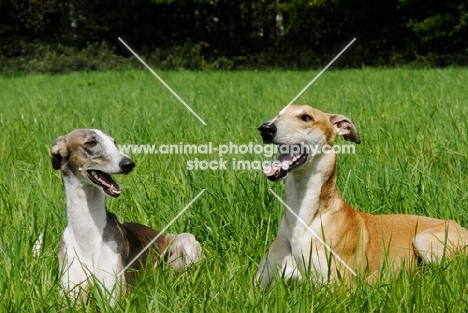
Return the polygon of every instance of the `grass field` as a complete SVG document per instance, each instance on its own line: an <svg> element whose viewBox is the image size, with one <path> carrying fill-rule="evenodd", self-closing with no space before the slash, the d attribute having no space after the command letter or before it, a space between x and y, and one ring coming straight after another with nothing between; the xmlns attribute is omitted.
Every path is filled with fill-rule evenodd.
<svg viewBox="0 0 468 313"><path fill-rule="evenodd" d="M54 75L34 75L0 78L0 312L445 312L466 312L468 308L468 257L461 256L439 265L397 274L382 272L382 281L374 285L359 283L349 289L338 284L316 285L309 282L281 283L264 291L252 285L258 264L274 238L283 209L268 189L283 195L283 183L270 183L260 170L234 170L229 167L231 160L274 160L254 154L233 154L222 156L228 163L228 170L187 170L187 162L197 157L201 160L219 160L218 154L191 155L175 154L132 154L137 167L130 175L113 177L125 187L119 199L108 199L107 207L123 221L137 221L161 230L204 188L204 194L169 228L170 232L193 232L203 246L205 257L201 263L182 275L176 275L164 263L153 273L142 276L132 292L127 294L111 309L97 292L90 304L77 308L59 297L57 254L59 239L66 222L64 195L59 171L52 171L48 149L55 138L77 128L99 128L111 133L119 144L191 144L262 143L256 128L264 121L271 118L315 76L317 72L164 72L160 75L197 113L208 125L203 125L148 72L142 71ZM393 69L327 71L297 102L310 104L324 111L348 115L360 131L362 141L353 155L339 155L338 185L345 200L358 210L374 213L410 213L455 220L468 227L468 118L467 69L423 70ZM44 232L44 245L39 257L33 256L32 247L40 232Z"/></svg>

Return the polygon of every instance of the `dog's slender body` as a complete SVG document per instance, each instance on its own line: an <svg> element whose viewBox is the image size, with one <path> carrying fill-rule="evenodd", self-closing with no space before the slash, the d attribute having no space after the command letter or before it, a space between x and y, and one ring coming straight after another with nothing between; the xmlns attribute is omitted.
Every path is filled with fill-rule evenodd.
<svg viewBox="0 0 468 313"><path fill-rule="evenodd" d="M360 144L358 132L349 118L341 115L324 113L309 106L291 105L273 123L265 122L259 129L264 142L277 144L281 147L294 147L301 144L314 148L304 153L280 155L278 160L283 166L275 166L265 169L268 178L274 182L286 176L285 197L285 204L292 210L354 271L368 274L371 282L385 263L396 270L402 266L410 266L419 260L425 263L436 262L457 252L465 252L468 241L468 231L454 221L411 215L371 215L352 209L341 197L336 186L336 156L333 149L323 149L332 146L337 135L343 135L346 139ZM350 273L296 217L286 209L276 237L267 254L261 262L256 277L257 282L264 286L274 282L278 275L289 279L301 278L302 274L308 272L316 279L322 281L334 280L337 276L350 278ZM323 152L315 155L309 152L313 150Z"/></svg>
<svg viewBox="0 0 468 313"><path fill-rule="evenodd" d="M159 236L155 243L134 262L130 263L158 234L155 230L137 223L120 224L115 215L107 211L105 205L105 193L116 198L120 193L120 187L109 175L114 174L126 174L131 172L135 165L130 157L118 150L112 138L102 131L93 129L77 129L67 135L57 138L51 148L52 163L55 170L61 169L66 198L68 224L63 233L59 251L59 263L62 274L61 281L65 291L70 291L72 296L89 286L90 279L94 279L116 298L132 277L132 273L147 265L151 265L160 259L159 255L165 255L173 268L178 271L188 268L191 264L200 260L201 248L193 235L186 233L177 235L169 234ZM118 275L129 265L125 275Z"/></svg>

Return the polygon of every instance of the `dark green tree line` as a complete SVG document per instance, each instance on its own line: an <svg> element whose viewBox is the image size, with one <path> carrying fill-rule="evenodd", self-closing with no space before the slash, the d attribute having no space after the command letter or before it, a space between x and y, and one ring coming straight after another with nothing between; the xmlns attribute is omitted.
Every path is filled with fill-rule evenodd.
<svg viewBox="0 0 468 313"><path fill-rule="evenodd" d="M5 59L26 55L32 44L35 49L45 44L54 47L68 48L75 52L93 45L107 44L115 54L126 56L126 51L120 47L117 38L121 37L142 53L149 55L157 51L169 57L175 47L188 50L195 46L194 54L208 62L219 59L234 60L234 65L258 65L308 67L322 64L354 37L358 39L343 65L389 65L406 63L425 58L435 65L466 64L468 59L468 0L453 1L391 0L370 1L358 0L293 0L287 1L251 0L67 0L0 0L0 55Z"/></svg>

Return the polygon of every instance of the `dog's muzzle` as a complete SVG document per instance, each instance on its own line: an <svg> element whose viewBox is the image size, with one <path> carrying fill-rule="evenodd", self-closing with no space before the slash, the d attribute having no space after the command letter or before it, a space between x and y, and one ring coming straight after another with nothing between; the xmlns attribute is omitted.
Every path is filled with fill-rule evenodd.
<svg viewBox="0 0 468 313"><path fill-rule="evenodd" d="M270 122L264 122L258 129L259 131L264 143L266 144L271 143L273 143L273 141L276 135L277 131L277 129L275 125L274 124L270 124Z"/></svg>

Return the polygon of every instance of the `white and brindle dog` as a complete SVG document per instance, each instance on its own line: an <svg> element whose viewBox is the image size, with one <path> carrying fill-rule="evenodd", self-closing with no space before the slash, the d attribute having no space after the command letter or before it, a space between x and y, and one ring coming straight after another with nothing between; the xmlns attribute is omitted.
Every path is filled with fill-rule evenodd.
<svg viewBox="0 0 468 313"><path fill-rule="evenodd" d="M448 257L458 252L465 253L468 240L468 231L454 221L404 214L374 215L368 214L352 209L341 197L336 186L336 156L333 149L323 149L327 144L330 148L338 135L344 136L345 140L360 143L358 131L349 118L336 114L327 114L308 106L291 105L273 123L267 122L260 126L259 130L264 142L279 145L279 150L302 151L298 153L288 153L280 154L276 164L264 170L270 181L278 181L286 176L285 195L285 204L323 240L318 240L307 227L296 218L289 210L285 210L277 235L268 252L261 262L255 280L263 286L274 283L276 278L282 275L288 279L300 279L304 273L310 273L313 279L320 281L330 281L339 277L352 278L349 271L324 247L324 242L354 271L367 275L370 282L375 280L380 269L387 264L396 270L404 266L409 266L420 261L427 264L440 261L444 256ZM329 151L313 155L312 151ZM299 146L310 148L300 150Z"/></svg>
<svg viewBox="0 0 468 313"><path fill-rule="evenodd" d="M68 225L64 230L59 250L59 263L62 275L61 280L64 289L74 298L82 290L86 290L89 285L90 279L94 279L112 294L113 298L117 297L127 283L131 282L133 272L150 267L163 256L176 271L182 271L200 259L201 246L190 233L160 235L152 247L144 252L134 263L130 263L159 233L148 227L135 223L121 224L114 215L105 209L105 194L114 197L119 197L121 190L120 186L111 178L110 174L129 174L136 165L129 156L118 150L112 137L102 131L94 129L77 129L68 134L57 138L51 148L51 154L53 169L61 170L66 199ZM118 274L129 265L124 275ZM87 299L84 291L83 298Z"/></svg>

